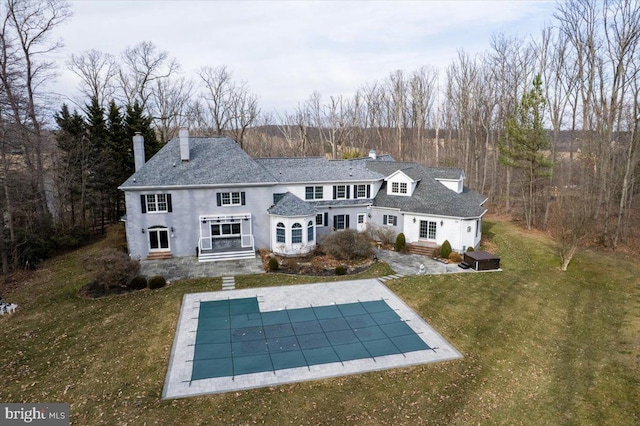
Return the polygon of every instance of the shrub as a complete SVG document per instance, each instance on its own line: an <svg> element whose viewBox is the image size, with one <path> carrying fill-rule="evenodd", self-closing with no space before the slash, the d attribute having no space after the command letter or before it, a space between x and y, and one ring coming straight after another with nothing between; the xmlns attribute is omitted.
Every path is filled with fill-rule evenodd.
<svg viewBox="0 0 640 426"><path fill-rule="evenodd" d="M442 245L440 249L440 257L446 259L448 259L452 251L451 246L448 240L445 240Z"/></svg>
<svg viewBox="0 0 640 426"><path fill-rule="evenodd" d="M148 281L148 287L151 289L158 289L163 287L166 285L166 281L164 277L160 276L152 276Z"/></svg>
<svg viewBox="0 0 640 426"><path fill-rule="evenodd" d="M466 251L468 252L472 252L475 251L473 247L474 246L469 246Z"/></svg>
<svg viewBox="0 0 640 426"><path fill-rule="evenodd" d="M367 258L372 255L373 249L366 234L360 233L353 229L347 229L334 232L326 236L322 241L323 249L337 259L351 260L361 258Z"/></svg>
<svg viewBox="0 0 640 426"><path fill-rule="evenodd" d="M106 291L112 288L121 287L126 287L129 282L138 275L140 267L139 262L133 260L125 253L113 248L103 250L96 256L86 256L83 260L85 270L89 272L93 283L101 287Z"/></svg>
<svg viewBox="0 0 640 426"><path fill-rule="evenodd" d="M431 255L435 258L440 258L441 256L441 246L436 246L433 251L433 255Z"/></svg>
<svg viewBox="0 0 640 426"><path fill-rule="evenodd" d="M396 238L394 247L396 252L404 252L406 249L406 239L404 234L400 232Z"/></svg>
<svg viewBox="0 0 640 426"><path fill-rule="evenodd" d="M396 234L395 230L391 227L387 226L383 226L374 229L373 234L379 239L381 243L386 244L390 244L395 241Z"/></svg>
<svg viewBox="0 0 640 426"><path fill-rule="evenodd" d="M285 258L283 262L284 266L288 272L292 273L296 273L300 270L300 266L297 258L289 257Z"/></svg>
<svg viewBox="0 0 640 426"><path fill-rule="evenodd" d="M451 252L448 258L451 262L458 263L459 263L462 261L462 257L459 253L455 252Z"/></svg>
<svg viewBox="0 0 640 426"><path fill-rule="evenodd" d="M140 290L146 288L148 284L146 277L139 275L135 277L129 282L128 287L133 290Z"/></svg>
<svg viewBox="0 0 640 426"><path fill-rule="evenodd" d="M338 275L344 275L347 273L347 269L344 265L340 265L335 268L335 274Z"/></svg>
<svg viewBox="0 0 640 426"><path fill-rule="evenodd" d="M272 256L269 260L268 265L268 270L271 271L277 271L279 268L279 263L277 258L273 257Z"/></svg>

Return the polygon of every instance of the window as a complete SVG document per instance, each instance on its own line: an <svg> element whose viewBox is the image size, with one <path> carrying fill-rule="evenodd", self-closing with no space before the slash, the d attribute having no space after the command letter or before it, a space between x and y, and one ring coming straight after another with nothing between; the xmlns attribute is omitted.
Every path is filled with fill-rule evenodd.
<svg viewBox="0 0 640 426"><path fill-rule="evenodd" d="M322 226L326 225L323 220L323 215L324 214L320 213L316 215L316 222L317 226Z"/></svg>
<svg viewBox="0 0 640 426"><path fill-rule="evenodd" d="M313 221L309 221L308 223L307 230L307 241L310 242L314 241L314 228Z"/></svg>
<svg viewBox="0 0 640 426"><path fill-rule="evenodd" d="M420 238L424 238L432 240L436 240L437 223L434 221L420 221L420 235L419 233Z"/></svg>
<svg viewBox="0 0 640 426"><path fill-rule="evenodd" d="M245 192L222 192L216 194L217 198L217 206L234 206L245 205Z"/></svg>
<svg viewBox="0 0 640 426"><path fill-rule="evenodd" d="M357 219L357 223L360 224L364 224L365 222L365 215L363 214L358 214Z"/></svg>
<svg viewBox="0 0 640 426"><path fill-rule="evenodd" d="M336 188L336 198L338 199L342 199L346 198L346 185L337 185Z"/></svg>
<svg viewBox="0 0 640 426"><path fill-rule="evenodd" d="M291 230L292 238L292 243L302 243L302 225L298 223L294 223L292 226L292 232Z"/></svg>
<svg viewBox="0 0 640 426"><path fill-rule="evenodd" d="M392 193L401 194L407 194L407 183L405 182L392 182L392 187L391 191Z"/></svg>
<svg viewBox="0 0 640 426"><path fill-rule="evenodd" d="M154 213L171 212L171 194L146 194L141 196L141 205L142 213Z"/></svg>
<svg viewBox="0 0 640 426"><path fill-rule="evenodd" d="M241 227L239 223L226 223L222 224L211 224L211 232L212 236L216 237L220 237L239 236L241 233Z"/></svg>
<svg viewBox="0 0 640 426"><path fill-rule="evenodd" d="M334 227L336 230L340 230L348 228L348 216L346 215L338 215L334 216Z"/></svg>
<svg viewBox="0 0 640 426"><path fill-rule="evenodd" d="M285 231L285 227L283 223L279 222L276 226L276 241L279 243L284 243L286 242Z"/></svg>
<svg viewBox="0 0 640 426"><path fill-rule="evenodd" d="M309 186L305 187L305 200L322 199L323 197L323 187L321 186Z"/></svg>
<svg viewBox="0 0 640 426"><path fill-rule="evenodd" d="M356 198L367 198L367 186L369 185L355 185L355 194Z"/></svg>
<svg viewBox="0 0 640 426"><path fill-rule="evenodd" d="M397 226L397 216L393 215L383 215L383 225Z"/></svg>

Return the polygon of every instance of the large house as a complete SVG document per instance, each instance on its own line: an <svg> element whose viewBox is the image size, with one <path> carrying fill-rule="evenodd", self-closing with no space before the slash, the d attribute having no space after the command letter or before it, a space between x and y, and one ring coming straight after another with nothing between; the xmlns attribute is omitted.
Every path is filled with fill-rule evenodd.
<svg viewBox="0 0 640 426"><path fill-rule="evenodd" d="M447 239L454 250L461 252L479 245L486 197L464 186L464 172L457 168L428 168L412 162L397 162L388 156L377 156L373 150L367 158L344 160L328 160L322 157L282 158L252 158L230 138L192 137L184 129L145 164L143 136L134 136L135 173L120 186L126 201L126 233L130 257L137 259L195 256L201 261L247 258L255 257L256 249L267 248L276 253L291 256L306 254L315 248L319 238L332 231L350 228L361 232L387 226L397 233L403 232L408 243L442 244Z"/></svg>

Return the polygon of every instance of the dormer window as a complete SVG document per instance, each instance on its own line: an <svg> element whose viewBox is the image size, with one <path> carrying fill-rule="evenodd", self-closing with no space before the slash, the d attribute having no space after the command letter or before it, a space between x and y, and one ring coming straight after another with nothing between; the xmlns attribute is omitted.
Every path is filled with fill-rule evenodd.
<svg viewBox="0 0 640 426"><path fill-rule="evenodd" d="M405 182L392 182L392 190L391 192L395 194L407 194L407 183Z"/></svg>

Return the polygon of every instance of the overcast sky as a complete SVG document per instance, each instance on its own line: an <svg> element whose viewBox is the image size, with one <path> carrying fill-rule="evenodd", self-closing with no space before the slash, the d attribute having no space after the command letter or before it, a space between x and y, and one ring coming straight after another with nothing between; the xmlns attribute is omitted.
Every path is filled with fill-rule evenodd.
<svg viewBox="0 0 640 426"><path fill-rule="evenodd" d="M74 16L57 30L65 45L59 56L64 59L92 48L116 55L141 41L150 41L176 58L188 76L201 67L226 65L233 73L234 79L246 81L253 93L258 94L262 111L291 111L316 90L325 98L336 94L351 95L364 84L383 79L395 70L413 71L426 64L444 70L460 48L472 53L489 50L491 34L498 33L525 38L538 35L544 24L551 22L555 5L554 1L318 1L308 2L286 1L118 1L76 0L70 2ZM77 81L69 71L62 69L56 89L69 97L77 96Z"/></svg>

